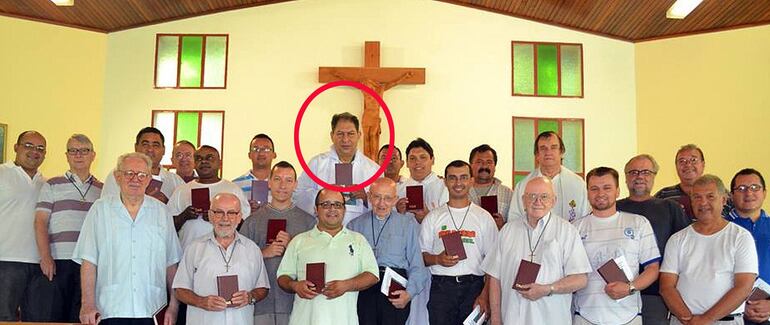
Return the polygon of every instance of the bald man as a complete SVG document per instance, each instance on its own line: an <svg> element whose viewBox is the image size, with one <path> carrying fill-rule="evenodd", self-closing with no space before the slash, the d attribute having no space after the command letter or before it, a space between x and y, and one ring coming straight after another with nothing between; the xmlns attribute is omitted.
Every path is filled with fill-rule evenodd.
<svg viewBox="0 0 770 325"><path fill-rule="evenodd" d="M381 282L361 292L358 299L358 313L359 323L363 325L372 324L405 324L410 314L410 302L413 297L423 291L426 286L429 275L428 269L424 266L419 243L419 225L413 217L398 213L394 208L398 199L397 190L397 185L391 178L379 178L371 186L368 194L369 206L373 209L361 215L350 222L346 227L362 234L373 249L380 272L380 279L382 279L385 268L389 267L409 280L406 289L394 292L398 296L391 299L380 292Z"/></svg>

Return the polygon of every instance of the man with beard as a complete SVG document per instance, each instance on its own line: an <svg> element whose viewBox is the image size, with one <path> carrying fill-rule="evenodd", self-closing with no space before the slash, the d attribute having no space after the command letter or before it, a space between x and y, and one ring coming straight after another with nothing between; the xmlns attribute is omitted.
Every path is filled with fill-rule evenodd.
<svg viewBox="0 0 770 325"><path fill-rule="evenodd" d="M146 127L137 132L134 148L136 152L143 153L152 159L152 166L151 171L153 179L162 182L160 190L151 188L147 194L159 200L164 203L168 202L169 198L173 193L177 187L185 183L180 176L170 172L163 168L160 163L165 153L165 138L158 128L150 127ZM115 172L113 169L106 178L101 196L113 195L118 196L121 192L114 176Z"/></svg>
<svg viewBox="0 0 770 325"><path fill-rule="evenodd" d="M625 180L629 193L629 197L617 201L617 210L644 216L652 226L659 252L663 258L665 247L671 235L687 227L692 220L685 216L684 212L679 204L671 200L666 200L653 197L651 193L659 166L654 158L647 154L640 154L630 159L624 167ZM641 289L642 309L642 319L644 324L662 325L669 323L668 316L668 309L659 293L659 284L657 280L645 289Z"/></svg>
<svg viewBox="0 0 770 325"><path fill-rule="evenodd" d="M318 223L313 229L296 236L289 244L277 272L279 287L289 293L296 294L289 324L300 325L358 325L357 306L358 291L364 290L377 283L379 273L376 260L369 244L361 234L343 227L346 206L344 196L339 192L323 189L317 193L315 201ZM308 263L323 263L325 285L321 289L307 279L306 269Z"/></svg>
<svg viewBox="0 0 770 325"><path fill-rule="evenodd" d="M236 230L242 215L240 198L230 193L220 193L211 198L211 206L208 212L213 231L207 235L193 241L185 251L173 283L176 296L180 301L187 304L187 324L194 325L225 324L253 324L253 305L265 298L270 287L259 247L251 240L239 234ZM236 275L237 289L229 302L219 295L218 277Z"/></svg>
<svg viewBox="0 0 770 325"><path fill-rule="evenodd" d="M629 282L615 281L607 283L597 271L589 273L586 287L576 292L574 298L575 314L572 324L642 324L642 318L638 316L642 308L642 303L638 290L646 288L658 278L660 255L650 223L640 215L617 211L615 201L619 195L619 175L613 168L599 167L592 170L587 174L588 198L593 211L587 216L573 222L578 231L593 269L597 270L612 259L627 273ZM643 268L641 275L637 266ZM626 263L617 263L618 259Z"/></svg>
<svg viewBox="0 0 770 325"><path fill-rule="evenodd" d="M469 193L470 198L473 203L480 205L482 196L496 196L498 212L492 215L499 230L505 224L513 194L512 190L503 184L500 180L495 177L495 173L497 161L497 152L487 144L483 144L471 150L469 159L472 169L474 179L474 183Z"/></svg>
<svg viewBox="0 0 770 325"><path fill-rule="evenodd" d="M183 140L176 143L172 151L172 155L171 159L173 167L176 169L176 174L182 178L184 182L188 183L197 178L194 168L195 167L193 158L195 150L195 146L190 142L186 140Z"/></svg>
<svg viewBox="0 0 770 325"><path fill-rule="evenodd" d="M456 160L447 165L444 174L446 186L449 190L449 202L430 212L423 221L420 235L423 258L432 275L429 300L427 306L430 324L461 324L477 304L488 315L488 284L481 266L483 260L496 244L498 234L498 230L490 214L485 210L470 201L468 193L473 183L470 165L464 161ZM448 255L441 237L459 232L467 258L462 260L456 255Z"/></svg>
<svg viewBox="0 0 770 325"><path fill-rule="evenodd" d="M251 200L252 184L253 181L268 181L271 172L272 162L277 156L273 141L268 135L260 133L253 137L249 145L249 151L248 156L252 164L252 168L246 173L232 180L232 182L239 186L244 193L245 197L249 199L249 203L251 207L251 214L261 206L256 202ZM270 192L268 189L268 203L270 200Z"/></svg>
<svg viewBox="0 0 770 325"><path fill-rule="evenodd" d="M393 146L394 150L390 161L388 162L385 161L386 156L389 145L387 144L381 147L378 153L378 165L381 166L386 163L388 163L388 167L384 173L384 178L389 178L395 182L399 189L406 180L406 177L400 175L400 171L404 164L402 157L401 151L397 146Z"/></svg>
<svg viewBox="0 0 770 325"><path fill-rule="evenodd" d="M241 211L251 211L247 200L238 186L229 181L219 178L219 170L221 163L218 151L210 146L201 146L195 153L194 158L198 179L178 187L171 197L168 204L169 210L174 217L175 226L179 231L180 241L184 250L196 238L206 235L212 231L211 223L206 220L208 215L202 210L192 206L192 189L208 188L210 199L220 193L231 193L238 197L242 205Z"/></svg>
<svg viewBox="0 0 770 325"><path fill-rule="evenodd" d="M14 160L0 165L0 213L3 217L3 226L0 230L0 321L17 321L17 311L21 305L21 321L31 320L39 309L35 302L23 299L31 291L30 282L34 276L42 276L39 263L40 258L36 249L33 225L35 217L35 207L41 188L46 180L38 169L45 159L46 151L46 139L36 131L26 131L21 133L13 147L16 154Z"/></svg>

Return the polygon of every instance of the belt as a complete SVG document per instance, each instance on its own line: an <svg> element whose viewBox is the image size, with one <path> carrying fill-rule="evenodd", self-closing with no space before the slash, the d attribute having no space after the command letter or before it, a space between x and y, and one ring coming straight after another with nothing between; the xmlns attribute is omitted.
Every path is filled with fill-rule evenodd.
<svg viewBox="0 0 770 325"><path fill-rule="evenodd" d="M467 275L453 276L433 275L432 276L433 279L439 281L453 281L457 283L471 282L474 281L483 280L483 276L479 276L471 274Z"/></svg>
<svg viewBox="0 0 770 325"><path fill-rule="evenodd" d="M736 319L734 318L739 318L744 314L740 313L734 313L736 314L731 314L724 317L718 320L719 321L732 321Z"/></svg>

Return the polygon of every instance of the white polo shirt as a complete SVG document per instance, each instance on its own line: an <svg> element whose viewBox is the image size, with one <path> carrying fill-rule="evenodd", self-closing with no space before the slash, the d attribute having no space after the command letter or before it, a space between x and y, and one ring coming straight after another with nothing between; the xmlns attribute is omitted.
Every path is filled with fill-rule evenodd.
<svg viewBox="0 0 770 325"><path fill-rule="evenodd" d="M34 229L35 209L40 190L46 180L39 171L32 178L20 167L11 161L0 165L0 217L2 221L2 227L0 227L0 261L10 262L39 263L40 258L37 249Z"/></svg>

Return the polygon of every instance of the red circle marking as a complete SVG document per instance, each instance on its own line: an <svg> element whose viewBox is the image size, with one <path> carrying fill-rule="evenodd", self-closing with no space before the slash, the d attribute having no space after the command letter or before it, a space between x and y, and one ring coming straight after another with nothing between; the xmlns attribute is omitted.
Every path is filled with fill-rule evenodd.
<svg viewBox="0 0 770 325"><path fill-rule="evenodd" d="M394 149L394 141L395 137L393 120L389 110L383 99L374 91L368 87L358 82L352 81L342 80L327 83L315 90L304 102L301 107L295 120L294 131L294 145L296 154L300 164L305 173L316 183L327 189L339 192L354 192L363 189L371 184L384 173L392 157ZM327 183L315 175L310 169L305 161L301 151L299 139L299 132L302 118L308 106L318 95L327 90L339 86L346 86L356 88L375 98L379 105L382 109L388 123L389 133L389 145L385 159L387 163L382 165L373 176L362 183L349 186L338 186Z"/></svg>

